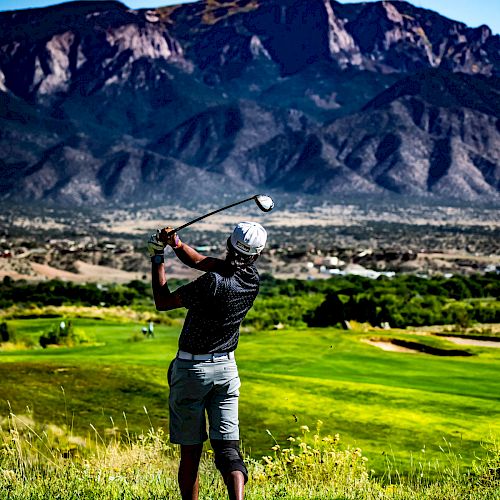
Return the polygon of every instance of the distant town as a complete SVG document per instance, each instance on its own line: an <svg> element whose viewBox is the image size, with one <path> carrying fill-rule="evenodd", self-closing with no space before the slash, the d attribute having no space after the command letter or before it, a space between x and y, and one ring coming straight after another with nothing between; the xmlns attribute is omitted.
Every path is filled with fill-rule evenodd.
<svg viewBox="0 0 500 500"><path fill-rule="evenodd" d="M381 276L391 277L398 273L409 273L425 276L500 272L499 238L500 226L494 209L449 207L382 207L352 204L348 205L327 205L296 208L287 206L268 217L242 211L220 217L216 216L183 232L179 236L201 252L222 256L225 251L225 238L232 225L239 219L257 217L269 230L269 244L259 263L260 270L281 278L322 279L342 275L357 275L375 279ZM196 208L164 207L155 208L141 207L116 208L110 211L59 210L31 207L7 207L0 217L0 277L9 276L14 279L40 280L54 278L85 282L125 282L135 279L149 279L149 264L145 250L145 239L159 226L180 224L197 213ZM197 272L184 268L175 258L167 259L167 270L172 277L192 278Z"/></svg>

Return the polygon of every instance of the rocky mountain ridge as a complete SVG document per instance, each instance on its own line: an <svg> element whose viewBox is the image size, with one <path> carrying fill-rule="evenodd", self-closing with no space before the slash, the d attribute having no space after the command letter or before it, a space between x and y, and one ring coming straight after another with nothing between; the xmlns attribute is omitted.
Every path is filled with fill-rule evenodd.
<svg viewBox="0 0 500 500"><path fill-rule="evenodd" d="M500 186L500 117L499 110L500 38L485 26L473 29L402 1L343 4L330 0L204 0L194 3L149 10L132 10L117 2L72 2L49 8L0 13L0 149L1 197L20 200L49 200L66 204L122 202L144 198L152 202L172 195L190 198L272 189L328 196L337 193L394 193L464 198L498 197Z"/></svg>

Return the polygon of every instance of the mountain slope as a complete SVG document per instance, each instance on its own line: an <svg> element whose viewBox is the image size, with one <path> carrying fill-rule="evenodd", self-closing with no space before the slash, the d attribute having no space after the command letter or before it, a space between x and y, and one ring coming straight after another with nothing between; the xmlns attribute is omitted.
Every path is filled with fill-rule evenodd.
<svg viewBox="0 0 500 500"><path fill-rule="evenodd" d="M0 13L0 197L72 203L125 202L142 198L163 199L175 188L175 196L204 199L213 192L230 194L271 188L315 194L346 193L396 193L473 198L498 196L500 39L485 26L474 29L403 1L341 4L332 0L204 0L194 3L149 10L133 10L115 1L79 1L42 9Z"/></svg>

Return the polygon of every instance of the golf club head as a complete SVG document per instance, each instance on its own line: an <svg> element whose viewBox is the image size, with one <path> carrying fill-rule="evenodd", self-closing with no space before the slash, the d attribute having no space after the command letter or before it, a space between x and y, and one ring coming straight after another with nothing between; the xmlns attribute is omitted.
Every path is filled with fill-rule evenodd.
<svg viewBox="0 0 500 500"><path fill-rule="evenodd" d="M262 211L267 212L271 211L274 207L274 202L270 196L264 195L255 195L254 199L257 205Z"/></svg>

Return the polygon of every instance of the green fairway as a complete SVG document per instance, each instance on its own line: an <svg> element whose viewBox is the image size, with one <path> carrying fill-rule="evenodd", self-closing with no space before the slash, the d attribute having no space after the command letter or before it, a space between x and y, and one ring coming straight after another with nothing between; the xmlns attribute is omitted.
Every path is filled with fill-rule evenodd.
<svg viewBox="0 0 500 500"><path fill-rule="evenodd" d="M292 434L296 435L300 425L307 425L313 433L317 420L323 421L322 433L339 433L343 442L363 449L371 467L378 471L382 470L387 457L396 461L402 470L409 468L410 457L428 460L446 458L441 450L450 447L469 465L476 454L481 454L481 442L500 435L500 350L491 348L466 347L476 355L468 357L445 357L416 353L386 352L360 341L371 334L345 331L330 329L281 330L242 335L237 353L241 379L240 420L245 451L257 457L268 452L274 442L267 430L281 443ZM104 436L111 428L138 433L152 425L167 428L168 420L166 372L170 361L175 355L179 326L155 326L155 338L137 342L129 341L133 333L140 332L141 324L75 318L73 325L94 339L92 346L0 352L0 401L2 418L8 414L10 405L14 414L25 414L28 406L37 421L65 425L77 434L86 435L92 432L91 424ZM10 320L17 333L36 337L52 325L57 324L58 319ZM432 343L448 350L457 347L444 340L388 331L384 335Z"/></svg>

